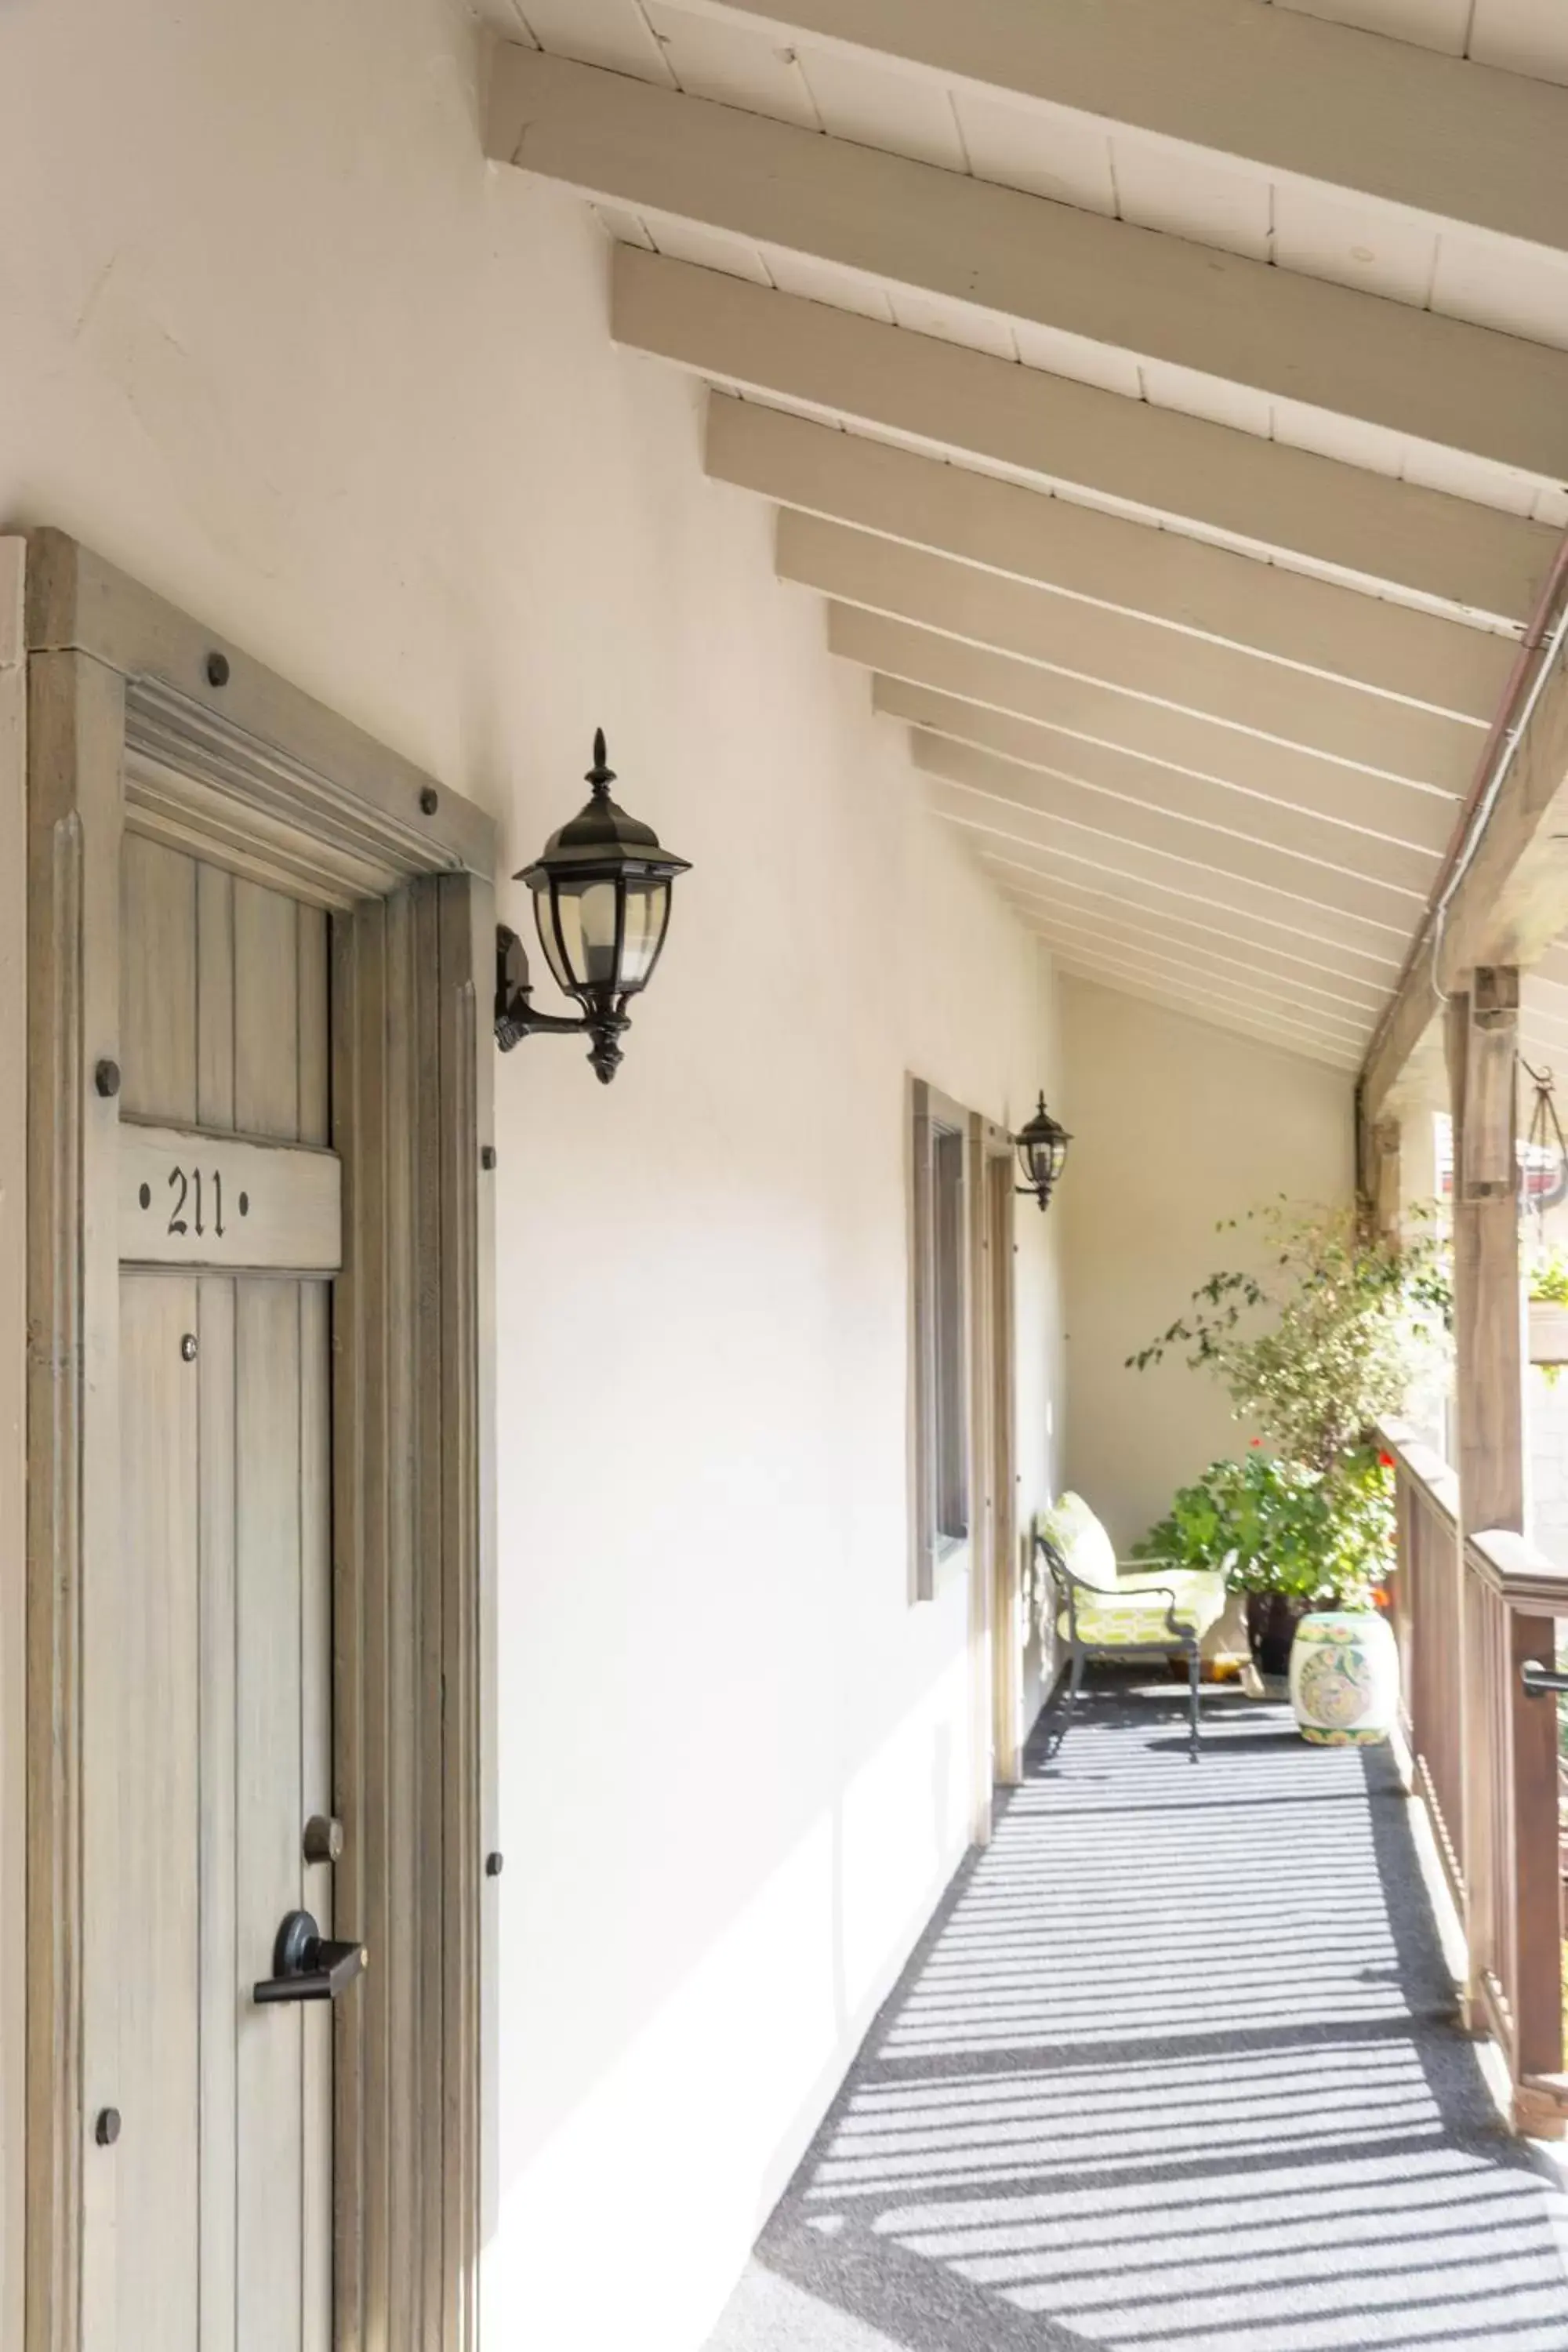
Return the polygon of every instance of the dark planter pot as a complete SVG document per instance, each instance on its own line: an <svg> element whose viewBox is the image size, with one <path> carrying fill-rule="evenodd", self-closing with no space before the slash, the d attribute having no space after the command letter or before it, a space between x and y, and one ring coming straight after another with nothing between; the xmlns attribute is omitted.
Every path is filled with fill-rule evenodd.
<svg viewBox="0 0 1568 2352"><path fill-rule="evenodd" d="M1262 1675L1283 1677L1289 1674L1291 1649L1298 1623L1311 1604L1277 1592L1247 1595L1247 1620L1249 1646L1254 1663Z"/></svg>

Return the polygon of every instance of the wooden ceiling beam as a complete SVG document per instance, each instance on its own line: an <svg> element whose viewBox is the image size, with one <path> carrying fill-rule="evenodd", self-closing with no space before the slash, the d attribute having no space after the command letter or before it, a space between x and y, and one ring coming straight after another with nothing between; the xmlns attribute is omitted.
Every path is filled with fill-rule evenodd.
<svg viewBox="0 0 1568 2352"><path fill-rule="evenodd" d="M1114 904L1127 913L1147 912L1152 919L1221 933L1238 943L1259 946L1318 971L1350 974L1379 990L1381 1002L1392 995L1401 961L1400 943L1379 933L1360 940L1329 940L1302 929L1298 921L1279 921L1273 909L1254 900L1227 903L1209 898L1184 867L1131 872L1098 844L1086 856L1082 844L1025 839L1007 834L987 840L972 807L942 812L964 828L983 865L1002 877Z"/></svg>
<svg viewBox="0 0 1568 2352"><path fill-rule="evenodd" d="M910 745L913 762L921 772L967 788L1007 810L1057 818L1092 834L1153 848L1216 877L1226 876L1274 889L1304 907L1355 916L1384 927L1403 942L1422 911L1422 893L1310 860L1263 837L1231 831L1157 804L1135 802L957 741L915 730Z"/></svg>
<svg viewBox="0 0 1568 2352"><path fill-rule="evenodd" d="M836 604L828 607L829 650L879 674L1052 728L1065 735L1247 790L1385 835L1445 848L1462 804L1458 790L1445 793L1372 775L1293 747L1267 742L1209 719L1152 702L861 608Z"/></svg>
<svg viewBox="0 0 1568 2352"><path fill-rule="evenodd" d="M1277 846L1335 871L1363 875L1426 899L1434 885L1447 836L1428 841L1394 840L1316 810L1304 809L1248 791L1068 737L1052 729L904 682L878 677L873 682L873 709L922 730L1069 780L1124 801L1157 808ZM1423 814L1432 796L1405 793L1409 814Z"/></svg>
<svg viewBox="0 0 1568 2352"><path fill-rule="evenodd" d="M1456 719L1148 623L1133 615L1068 598L791 509L778 516L775 562L780 577L817 591L837 603L855 604L1127 694L1223 722L1269 741L1317 752L1381 775L1461 793L1473 774L1487 731L1479 720Z"/></svg>
<svg viewBox="0 0 1568 2352"><path fill-rule="evenodd" d="M1328 947L1398 956L1405 936L1399 929L1365 913L1302 898L1293 891L1237 874L1162 846L1065 818L1051 811L1021 804L973 784L933 774L931 789L937 812L972 835L984 835L991 847L1012 843L1026 850L1043 850L1097 875L1152 882L1205 906L1264 919L1282 932Z"/></svg>
<svg viewBox="0 0 1568 2352"><path fill-rule="evenodd" d="M1225 927L1223 918L1210 925L1175 916L1156 906L1137 903L1109 890L1099 890L1043 869L1025 868L982 850L981 862L1005 896L1036 910L1043 919L1061 919L1112 940L1144 942L1170 952L1189 953L1209 962L1285 987L1289 992L1352 1009L1373 1022L1391 992L1369 977L1348 973L1338 962L1319 961L1265 945Z"/></svg>
<svg viewBox="0 0 1568 2352"><path fill-rule="evenodd" d="M1568 352L1184 239L597 68L503 42L494 55L486 143L489 156L616 204L651 210L933 295L1501 464L1552 482L1568 476Z"/></svg>
<svg viewBox="0 0 1568 2352"><path fill-rule="evenodd" d="M781 38L828 42L884 66L910 68L1016 103L1063 106L1207 148L1262 168L1355 191L1424 214L1568 252L1568 89L1254 0L791 0L776 10L748 0L682 0L685 6L766 26Z"/></svg>
<svg viewBox="0 0 1568 2352"><path fill-rule="evenodd" d="M1507 680L1514 647L1499 635L1169 531L734 396L713 393L707 406L706 467L710 476L823 519L850 525L1033 585L1121 610L1310 672L1463 717L1489 720Z"/></svg>
<svg viewBox="0 0 1568 2352"><path fill-rule="evenodd" d="M1144 518L1164 518L1398 592L1523 627L1534 609L1558 537L1544 525L1082 383L625 245L612 258L612 331L618 341L724 383L878 430L912 437L936 451L1121 502Z"/></svg>

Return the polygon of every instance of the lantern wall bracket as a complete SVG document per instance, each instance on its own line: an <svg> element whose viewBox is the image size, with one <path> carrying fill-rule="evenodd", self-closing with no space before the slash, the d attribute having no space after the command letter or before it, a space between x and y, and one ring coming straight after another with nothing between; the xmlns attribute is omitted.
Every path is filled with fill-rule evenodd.
<svg viewBox="0 0 1568 2352"><path fill-rule="evenodd" d="M617 1040L630 1025L629 1018L620 1010L606 1011L593 1017L550 1014L534 1009L527 953L520 936L507 926L498 925L494 1030L500 1051L510 1052L525 1037L536 1035L592 1035L594 1043L589 1058L603 1082L609 1083L623 1058Z"/></svg>

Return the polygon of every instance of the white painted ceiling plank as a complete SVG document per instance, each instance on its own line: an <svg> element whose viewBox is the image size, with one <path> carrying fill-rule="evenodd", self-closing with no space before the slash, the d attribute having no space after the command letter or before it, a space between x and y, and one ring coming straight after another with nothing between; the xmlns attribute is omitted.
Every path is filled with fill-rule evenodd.
<svg viewBox="0 0 1568 2352"><path fill-rule="evenodd" d="M1150 877L1105 868L1038 844L989 843L981 832L973 835L981 861L1005 886L1044 890L1079 903L1109 901L1122 914L1222 940L1238 950L1266 950L1271 959L1336 981L1351 976L1373 991L1377 1003L1385 1003L1396 978L1402 945L1391 942L1371 950L1318 939L1281 926L1254 909L1221 908Z"/></svg>
<svg viewBox="0 0 1568 2352"><path fill-rule="evenodd" d="M857 607L835 604L828 609L828 649L873 671L1034 722L1077 739L1303 808L1318 809L1346 822L1358 809L1367 828L1394 839L1446 846L1458 817L1461 799L1382 779L1289 748L1274 746L1209 721Z"/></svg>
<svg viewBox="0 0 1568 2352"><path fill-rule="evenodd" d="M1464 56L1473 0L1274 0L1274 4L1321 19L1380 33L1458 58Z"/></svg>
<svg viewBox="0 0 1568 2352"><path fill-rule="evenodd" d="M1197 954L1163 953L1150 947L1109 937L1030 908L1026 899L1014 901L1057 950L1096 959L1109 967L1144 977L1152 986L1196 986L1226 1002L1342 1042L1349 1052L1364 1044L1374 1024L1371 1012L1359 1018L1296 993L1262 984L1254 976Z"/></svg>
<svg viewBox="0 0 1568 2352"><path fill-rule="evenodd" d="M1251 879L1244 879L1204 861L1039 810L1017 806L973 786L932 775L934 806L972 832L984 832L989 840L1048 850L1104 873L1131 875L1154 881L1210 906L1258 913L1283 930L1340 947L1360 947L1381 952L1403 950L1410 926L1386 922Z"/></svg>
<svg viewBox="0 0 1568 2352"><path fill-rule="evenodd" d="M1373 208L1351 194L1329 191L1304 180L1288 179L1276 184L1273 192L1273 257L1278 266L1344 284L1420 307L1429 300L1437 248L1437 234L1428 222L1412 219L1388 207Z"/></svg>
<svg viewBox="0 0 1568 2352"><path fill-rule="evenodd" d="M1104 123L1067 110L1016 105L963 87L951 92L972 171L978 177L1110 216L1117 209L1109 131Z"/></svg>
<svg viewBox="0 0 1568 2352"><path fill-rule="evenodd" d="M757 247L751 241L658 211L645 209L637 215L658 256L772 290L772 279Z"/></svg>
<svg viewBox="0 0 1568 2352"><path fill-rule="evenodd" d="M1163 141L1152 141L1133 132L1112 131L1111 158L1119 215L1125 221L1267 261L1270 253L1270 195L1268 181L1254 170Z"/></svg>
<svg viewBox="0 0 1568 2352"><path fill-rule="evenodd" d="M799 51L801 73L811 92L824 129L835 137L915 158L954 172L965 171L968 160L950 95L942 84L922 77L890 75L849 52L808 45Z"/></svg>
<svg viewBox="0 0 1568 2352"><path fill-rule="evenodd" d="M1415 47L1426 28L1439 28L1438 47L1451 49L1467 0L1350 0L1356 13L1379 9L1400 37L1376 40L1322 18L1340 12L1332 0L1307 11L1215 0L1099 0L1095 6L1039 5L1026 0L784 0L781 7L735 0L719 13L784 20L805 36L853 46L893 69L914 69L1017 103L1043 100L1255 165L1267 176L1289 174L1539 244L1568 249L1568 109L1550 84ZM1507 0L1478 0L1478 56L1504 45ZM1519 34L1519 47L1550 62L1563 54L1562 8L1552 0L1556 37Z"/></svg>
<svg viewBox="0 0 1568 2352"><path fill-rule="evenodd" d="M1351 1073L1356 1066L1357 1054L1311 1030L1277 1021L1257 1007L1239 1007L1223 996L1169 986L1156 986L1111 965L1080 953L1051 950L1059 971L1219 1028L1244 1034L1258 1042ZM1047 935L1042 933L1048 950L1052 946Z"/></svg>
<svg viewBox="0 0 1568 2352"><path fill-rule="evenodd" d="M1475 0L1468 54L1478 62L1560 83L1568 83L1568 12L1559 0Z"/></svg>
<svg viewBox="0 0 1568 2352"><path fill-rule="evenodd" d="M713 394L709 403L706 461L710 475L791 506L1097 603L1110 604L1298 667L1471 717L1489 717L1506 681L1513 654L1503 639L1164 531L726 395Z"/></svg>
<svg viewBox="0 0 1568 2352"><path fill-rule="evenodd" d="M1334 870L1382 881L1426 900L1436 879L1442 845L1399 843L1237 788L1200 779L1102 747L1076 741L1049 729L903 682L877 678L872 699L877 711L927 731L1140 804L1163 810L1256 840Z"/></svg>
<svg viewBox="0 0 1568 2352"><path fill-rule="evenodd" d="M498 158L611 200L868 269L906 288L972 302L1004 318L1023 318L1510 465L1555 479L1568 474L1568 354L1022 194L513 45L500 45L493 68L487 150ZM1212 0L1158 0L1174 14ZM1564 160L1563 237L1568 243L1568 160Z"/></svg>
<svg viewBox="0 0 1568 2352"><path fill-rule="evenodd" d="M789 45L742 26L671 5L669 0L641 0L641 5L675 80L680 89L816 130L823 127Z"/></svg>
<svg viewBox="0 0 1568 2352"><path fill-rule="evenodd" d="M1356 467L1321 458L889 326L626 248L614 257L613 331L619 341L758 393L796 401L1047 482L1076 483L1105 497L1468 610L1521 625L1529 616L1554 551L1554 532L1438 493L1369 478Z"/></svg>
<svg viewBox="0 0 1568 2352"><path fill-rule="evenodd" d="M843 603L855 604L1135 697L1258 735L1270 743L1306 749L1374 772L1462 792L1474 771L1485 731L1483 722L1456 719L1282 666L1207 639L1188 637L1121 612L1070 599L809 515L784 509L778 517L775 563L779 575Z"/></svg>
<svg viewBox="0 0 1568 2352"><path fill-rule="evenodd" d="M1010 811L1053 818L1089 832L1155 849L1212 873L1276 890L1306 905L1376 922L1401 939L1411 933L1425 904L1423 894L1310 861L1261 835L1248 836L1217 827L1186 811L1122 798L1055 772L1029 766L953 740L916 730L910 744L913 764L923 772L977 793Z"/></svg>
<svg viewBox="0 0 1568 2352"><path fill-rule="evenodd" d="M1051 880L1005 873L982 852L981 858L1000 889L1016 903L1075 930L1134 946L1145 945L1166 955L1186 955L1210 968L1234 971L1240 977L1263 981L1296 997L1320 1001L1328 1007L1347 1008L1371 1024L1386 1000L1388 988L1345 978L1328 964L1313 965L1201 927L1163 917Z"/></svg>
<svg viewBox="0 0 1568 2352"><path fill-rule="evenodd" d="M673 88L674 77L639 8L630 0L523 0L528 26L543 47L553 54Z"/></svg>

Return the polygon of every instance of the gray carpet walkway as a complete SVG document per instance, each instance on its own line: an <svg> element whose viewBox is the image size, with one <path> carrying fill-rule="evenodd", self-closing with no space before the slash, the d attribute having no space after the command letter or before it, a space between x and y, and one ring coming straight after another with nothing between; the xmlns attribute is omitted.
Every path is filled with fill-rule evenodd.
<svg viewBox="0 0 1568 2352"><path fill-rule="evenodd" d="M765 2231L709 2352L1568 2352L1568 2209L1542 2158L1503 2135L1452 2012L1451 1991L1412 1845L1407 1808L1387 1752L1309 1749L1280 1709L1205 1694L1205 1754L1195 1769L1184 1759L1180 1696L1162 1685L1100 1685L1058 1756L1037 1734L1025 1785L1005 1802L993 1846L964 1870L868 2038L834 2110Z"/></svg>

